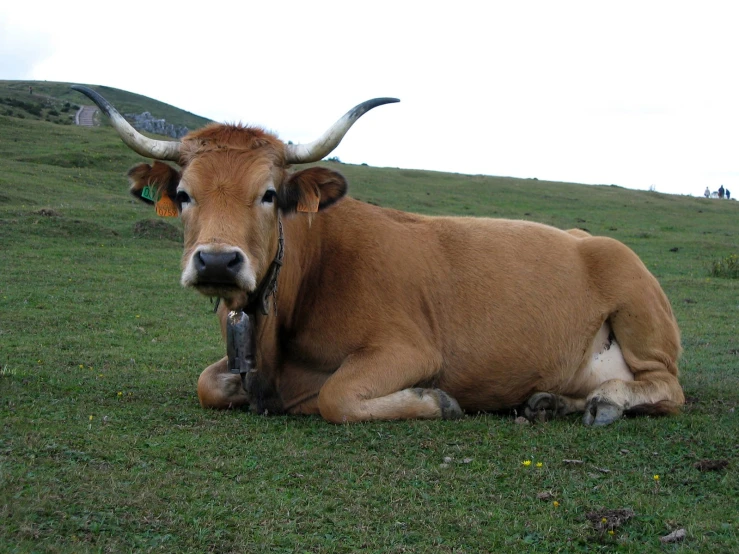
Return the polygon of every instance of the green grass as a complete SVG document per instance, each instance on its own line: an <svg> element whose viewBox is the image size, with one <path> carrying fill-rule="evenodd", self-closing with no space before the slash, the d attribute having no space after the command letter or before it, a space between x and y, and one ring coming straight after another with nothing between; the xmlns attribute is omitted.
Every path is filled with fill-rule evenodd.
<svg viewBox="0 0 739 554"><path fill-rule="evenodd" d="M711 268L711 275L715 277L720 277L738 279L739 277L739 255L735 254L730 255L714 261Z"/></svg>
<svg viewBox="0 0 739 554"><path fill-rule="evenodd" d="M0 434L0 543L7 552L571 552L737 552L737 405L739 398L739 280L711 276L712 263L735 254L739 240L739 203L594 186L329 164L349 177L351 195L378 204L425 213L523 218L619 238L635 250L660 280L675 309L683 334L682 383L691 401L680 416L666 419L626 419L602 429L584 428L576 418L535 425L515 425L512 415L479 415L456 421L374 423L334 427L317 418L261 417L242 412L203 411L194 392L199 371L223 355L224 349L209 300L179 287L179 223L159 229L152 224L153 210L129 198L124 172L138 160L107 127L85 129L0 115ZM632 509L636 515L609 535L594 528L585 515L596 510ZM698 472L695 461L729 459L728 469ZM682 527L688 536L680 545L662 545L658 538Z"/></svg>

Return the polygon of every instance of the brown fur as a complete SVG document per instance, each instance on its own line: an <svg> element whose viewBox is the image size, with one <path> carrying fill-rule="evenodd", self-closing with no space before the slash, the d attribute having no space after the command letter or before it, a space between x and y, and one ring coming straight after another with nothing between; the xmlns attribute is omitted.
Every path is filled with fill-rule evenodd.
<svg viewBox="0 0 739 554"><path fill-rule="evenodd" d="M276 252L278 205L284 215L285 259L279 281L276 312L257 317L257 378L279 398L269 409L294 413L318 413L331 422L384 419L452 417L457 412L453 399L466 411L495 410L518 406L538 391L572 397L577 410L595 414L615 408L615 416L594 419L597 425L643 405L680 406L684 400L676 375L681 339L670 305L657 282L634 253L620 242L577 230L564 231L532 222L460 217L429 217L385 209L344 197L347 182L334 171L315 167L289 175L284 163L284 144L260 129L214 125L187 136L183 143L181 188L193 198L193 205L182 213L185 232L184 268L203 245L243 251L257 283L263 278ZM612 379L584 392L569 381L586 363L596 332L608 321L635 381ZM228 375L224 358L202 374L197 390L203 406L222 408L256 402L239 388L238 376ZM223 325L226 311L243 307L248 290L197 286L202 293L225 298L219 314ZM292 214L299 201L318 195L320 211L310 220L302 213ZM140 165L129 173L135 188L152 179L153 170ZM271 185L278 191L274 207L260 200Z"/></svg>
<svg viewBox="0 0 739 554"><path fill-rule="evenodd" d="M653 416L676 415L681 412L681 404L667 400L663 400L652 404L643 404L632 407L624 411L624 416Z"/></svg>
<svg viewBox="0 0 739 554"><path fill-rule="evenodd" d="M567 230L568 233L576 237L581 238L587 238L592 236L590 233L582 229L576 228L571 229Z"/></svg>

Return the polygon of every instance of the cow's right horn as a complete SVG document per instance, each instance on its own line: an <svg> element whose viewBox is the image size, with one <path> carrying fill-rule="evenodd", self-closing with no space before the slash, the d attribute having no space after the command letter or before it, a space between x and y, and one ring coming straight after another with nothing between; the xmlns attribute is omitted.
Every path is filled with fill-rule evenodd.
<svg viewBox="0 0 739 554"><path fill-rule="evenodd" d="M71 88L82 93L92 100L109 118L112 125L127 146L142 156L153 159L180 162L180 149L181 143L177 141L162 141L149 138L136 131L110 103L98 93L85 86L77 85L72 85Z"/></svg>
<svg viewBox="0 0 739 554"><path fill-rule="evenodd" d="M290 163L307 163L317 161L323 158L335 149L353 124L365 113L375 107L385 104L399 102L398 98L376 98L364 102L354 107L341 118L318 139L308 144L287 144L286 161Z"/></svg>

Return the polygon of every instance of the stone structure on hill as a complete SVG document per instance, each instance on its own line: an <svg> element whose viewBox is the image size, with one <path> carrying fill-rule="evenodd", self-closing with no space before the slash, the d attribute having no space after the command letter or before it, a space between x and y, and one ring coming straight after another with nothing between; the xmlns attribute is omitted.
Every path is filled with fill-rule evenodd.
<svg viewBox="0 0 739 554"><path fill-rule="evenodd" d="M144 112L140 114L125 114L125 116L137 130L144 131L161 135L167 136L178 139L186 135L189 131L187 127L170 123L167 123L165 119L159 119L155 118L148 112Z"/></svg>

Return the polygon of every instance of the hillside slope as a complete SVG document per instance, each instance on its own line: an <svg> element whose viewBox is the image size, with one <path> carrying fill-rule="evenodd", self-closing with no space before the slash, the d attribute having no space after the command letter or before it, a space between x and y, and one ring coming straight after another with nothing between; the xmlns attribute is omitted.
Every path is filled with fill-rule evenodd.
<svg viewBox="0 0 739 554"><path fill-rule="evenodd" d="M82 105L93 103L79 93L70 89L71 83L39 81L18 81L0 80L0 114L15 118L42 120L59 124L72 124L76 110ZM105 96L122 113L138 113L149 112L156 118L164 119L169 123L195 129L207 124L210 120L145 96L118 89L103 86L87 85Z"/></svg>

